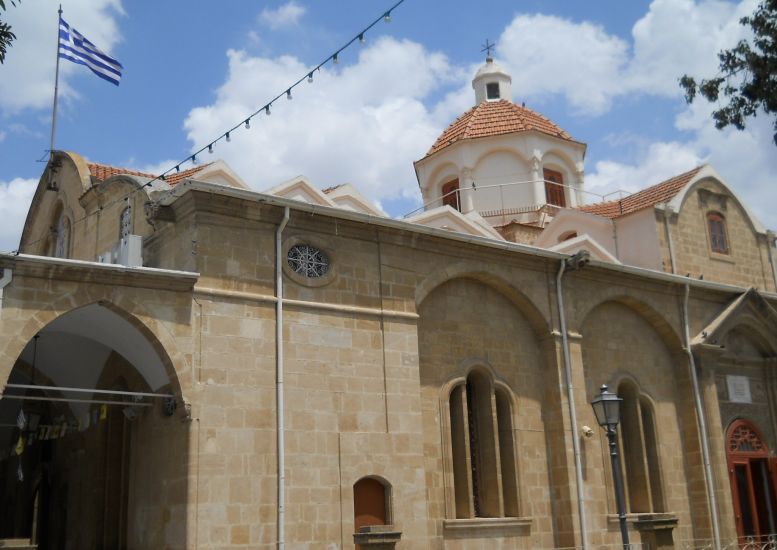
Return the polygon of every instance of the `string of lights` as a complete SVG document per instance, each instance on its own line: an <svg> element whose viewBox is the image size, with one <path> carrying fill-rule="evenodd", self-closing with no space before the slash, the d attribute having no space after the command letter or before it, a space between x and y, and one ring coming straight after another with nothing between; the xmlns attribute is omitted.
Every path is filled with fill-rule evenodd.
<svg viewBox="0 0 777 550"><path fill-rule="evenodd" d="M97 209L71 222L71 228L106 209L114 205L130 199L136 193L158 181L166 181L168 175L181 173L181 167L188 164L197 165L199 156L206 151L212 154L216 145L221 141L229 143L235 131L241 129L250 130L252 121L259 115L263 113L268 116L272 114L272 106L281 99L292 100L293 96L292 91L304 82L313 83L315 74L330 62L334 65L338 64L340 60L340 54L355 43L365 44L367 33L376 25L382 21L390 24L393 11L406 0L399 0L340 47L271 99L265 104L205 145L133 191L97 207ZM25 244L29 246L37 244L48 238L47 234ZM17 249L9 252L17 256L21 251Z"/></svg>

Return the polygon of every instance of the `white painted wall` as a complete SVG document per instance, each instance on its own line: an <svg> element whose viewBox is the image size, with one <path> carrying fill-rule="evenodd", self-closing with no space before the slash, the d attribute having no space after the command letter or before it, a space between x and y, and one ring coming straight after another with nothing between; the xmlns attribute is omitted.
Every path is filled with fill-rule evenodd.
<svg viewBox="0 0 777 550"><path fill-rule="evenodd" d="M615 220L618 242L619 256L622 263L657 270L663 270L659 237L657 232L659 227L656 222L655 209L650 207Z"/></svg>

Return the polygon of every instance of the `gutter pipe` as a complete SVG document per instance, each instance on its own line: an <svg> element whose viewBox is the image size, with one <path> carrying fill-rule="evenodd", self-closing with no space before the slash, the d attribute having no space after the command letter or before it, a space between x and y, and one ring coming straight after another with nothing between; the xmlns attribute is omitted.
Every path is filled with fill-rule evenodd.
<svg viewBox="0 0 777 550"><path fill-rule="evenodd" d="M683 318L683 324L685 344L685 350L687 354L696 410L701 437L704 473L707 486L707 494L713 530L713 541L715 550L721 549L717 502L710 458L709 442L705 416L701 398L694 356L691 348L689 324L689 301L690 285L686 283L684 287Z"/></svg>
<svg viewBox="0 0 777 550"><path fill-rule="evenodd" d="M281 262L282 258L282 233L289 220L291 210L287 206L275 234L276 261L275 266L276 288L276 388L277 425L276 429L277 433L277 476L278 480L277 511L277 548L281 550L285 548L285 415L284 383L283 338L283 287Z"/></svg>
<svg viewBox="0 0 777 550"><path fill-rule="evenodd" d="M556 280L557 299L562 343L567 395L571 428L575 469L578 511L583 550L588 550L588 536L584 497L581 455L574 393L570 355L562 288L562 278L568 266L574 269L579 269L588 263L588 255L587 251L581 251L570 258L561 261Z"/></svg>

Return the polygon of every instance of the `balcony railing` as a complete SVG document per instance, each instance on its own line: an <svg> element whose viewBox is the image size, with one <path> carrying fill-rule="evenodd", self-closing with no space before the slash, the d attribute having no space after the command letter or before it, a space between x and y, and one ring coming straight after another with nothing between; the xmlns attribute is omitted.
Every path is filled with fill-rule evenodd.
<svg viewBox="0 0 777 550"><path fill-rule="evenodd" d="M728 540L721 541L721 550L777 550L777 534L771 534L769 535L740 537L736 539ZM694 540L678 541L675 547L681 550L715 550L714 542L710 539L708 540Z"/></svg>

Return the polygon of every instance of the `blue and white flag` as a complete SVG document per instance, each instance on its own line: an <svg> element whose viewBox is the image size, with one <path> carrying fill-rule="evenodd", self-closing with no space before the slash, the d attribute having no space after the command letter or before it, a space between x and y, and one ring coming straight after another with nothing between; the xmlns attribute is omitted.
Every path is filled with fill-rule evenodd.
<svg viewBox="0 0 777 550"><path fill-rule="evenodd" d="M59 43L58 56L89 68L94 74L118 86L120 81L123 67L116 59L112 58L101 51L74 28L60 17L59 24Z"/></svg>

